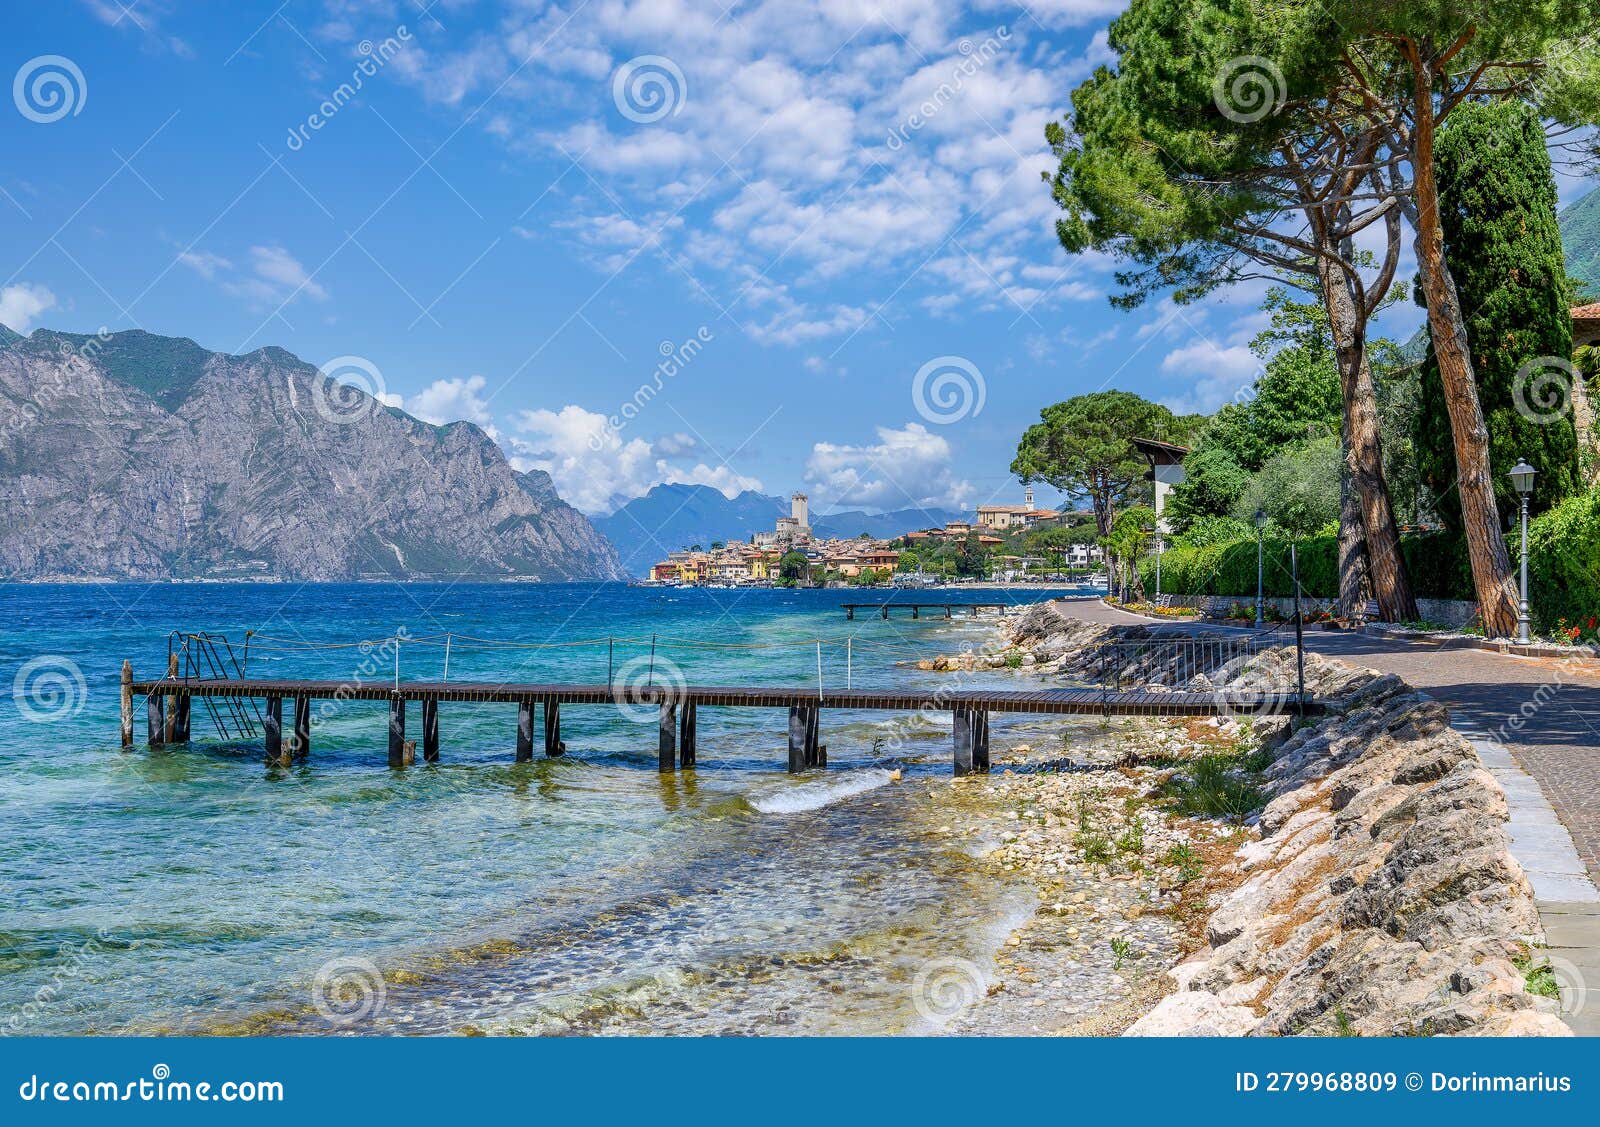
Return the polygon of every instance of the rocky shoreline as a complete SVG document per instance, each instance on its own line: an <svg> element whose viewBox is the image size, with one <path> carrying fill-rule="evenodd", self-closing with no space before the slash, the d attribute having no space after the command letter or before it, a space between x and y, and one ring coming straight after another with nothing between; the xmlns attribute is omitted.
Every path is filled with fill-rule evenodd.
<svg viewBox="0 0 1600 1127"><path fill-rule="evenodd" d="M1306 687L1329 704L1328 715L1297 728L1290 719L1124 720L1082 747L1049 747L1070 725L1041 725L1033 742L995 750L996 777L966 779L950 802L972 818L950 834L993 832L992 817L1005 822L988 863L1036 885L1041 909L1006 940L983 998L945 1031L1141 1035L1567 1035L1540 978L1538 947L1543 938L1531 888L1508 848L1506 797L1439 705L1396 678L1307 654ZM1147 627L1085 624L1046 602L1008 621L997 645L927 663L934 670L1013 668L1020 675L1082 676L1092 642L1148 638ZM1152 658L1127 673L1174 688L1215 689L1258 687L1293 664L1292 647L1233 660L1176 685ZM1099 976L1094 1012L1071 1012L1085 975Z"/></svg>

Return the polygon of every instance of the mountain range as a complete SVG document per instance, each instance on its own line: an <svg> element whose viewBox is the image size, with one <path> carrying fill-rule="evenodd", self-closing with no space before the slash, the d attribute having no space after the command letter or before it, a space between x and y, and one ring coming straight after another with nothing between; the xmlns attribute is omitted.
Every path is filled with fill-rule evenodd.
<svg viewBox="0 0 1600 1127"><path fill-rule="evenodd" d="M626 570L640 576L670 552L698 544L708 548L713 541L748 540L755 532L772 530L778 517L790 514L789 501L747 489L731 499L710 486L671 483L654 486L647 494L626 503L609 516L594 518L594 524L615 546ZM969 519L971 515L940 508L907 508L876 515L854 510L810 517L814 535L823 538L853 538L864 532L875 537L892 537L914 529L939 526L950 520Z"/></svg>
<svg viewBox="0 0 1600 1127"><path fill-rule="evenodd" d="M1600 188L1596 188L1567 207L1558 216L1569 275L1587 289L1589 300L1600 300Z"/></svg>
<svg viewBox="0 0 1600 1127"><path fill-rule="evenodd" d="M133 331L86 336L39 329L26 338L0 325L0 563L0 574L17 579L88 576L121 579L261 577L313 580L424 578L625 579L615 551L582 514L561 500L546 473L515 471L494 441L474 423L434 426L326 376L281 348L267 347L241 356L210 352L191 340Z"/></svg>

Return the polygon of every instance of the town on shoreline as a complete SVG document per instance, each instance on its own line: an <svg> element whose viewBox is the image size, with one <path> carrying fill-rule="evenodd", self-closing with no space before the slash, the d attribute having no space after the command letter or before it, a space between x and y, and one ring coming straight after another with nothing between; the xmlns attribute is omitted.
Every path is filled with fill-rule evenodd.
<svg viewBox="0 0 1600 1127"><path fill-rule="evenodd" d="M952 520L939 527L909 530L896 537L818 538L812 534L807 493L792 494L790 515L778 517L772 530L755 533L749 541L729 540L687 546L654 565L641 585L722 587L891 586L917 588L948 583L1084 583L1103 582L1104 551L1095 541L1092 513L1036 508L1032 486L1026 487L1023 505L979 505L972 520Z"/></svg>

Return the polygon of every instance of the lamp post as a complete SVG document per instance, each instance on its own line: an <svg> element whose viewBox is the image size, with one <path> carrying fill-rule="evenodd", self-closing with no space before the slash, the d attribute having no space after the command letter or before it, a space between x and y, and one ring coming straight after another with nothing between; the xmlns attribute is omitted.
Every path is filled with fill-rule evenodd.
<svg viewBox="0 0 1600 1127"><path fill-rule="evenodd" d="M1518 621L1515 642L1521 645L1531 644L1528 590L1528 518L1529 502L1536 470L1521 459L1517 465L1507 472L1520 499L1521 536L1520 541L1520 600Z"/></svg>
<svg viewBox="0 0 1600 1127"><path fill-rule="evenodd" d="M1264 511L1258 508L1254 516L1254 523L1257 531L1258 549L1258 589L1255 607L1255 627L1259 629L1263 626L1263 592L1264 582L1263 538L1264 528L1267 522L1267 517Z"/></svg>

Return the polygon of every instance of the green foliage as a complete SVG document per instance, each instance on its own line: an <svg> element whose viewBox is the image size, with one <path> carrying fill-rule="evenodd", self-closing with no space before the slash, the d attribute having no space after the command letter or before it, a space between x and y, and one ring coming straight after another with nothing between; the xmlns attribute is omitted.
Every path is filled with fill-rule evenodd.
<svg viewBox="0 0 1600 1127"><path fill-rule="evenodd" d="M1529 523L1530 601L1536 630L1551 634L1561 621L1586 627L1589 617L1600 617L1600 486L1566 500ZM1256 543L1253 535L1198 546L1179 542L1164 552L1162 581L1166 593L1185 595L1254 596L1256 588ZM1464 541L1458 534L1446 531L1402 536L1401 550L1418 598L1473 600L1474 596ZM1337 541L1333 534L1302 539L1299 549L1303 594L1317 599L1337 596ZM1293 594L1287 541L1273 528L1264 540L1265 595L1286 598ZM1140 562L1146 583L1153 583L1154 559ZM1516 535L1508 543L1515 561L1520 549Z"/></svg>
<svg viewBox="0 0 1600 1127"><path fill-rule="evenodd" d="M1028 428L1022 438L1010 470L1026 482L1042 480L1071 497L1091 500L1101 535L1108 533L1116 510L1127 504L1134 489L1141 488L1149 466L1130 444L1134 437L1162 439L1176 423L1169 409L1126 391L1106 391L1080 396L1046 407L1041 413L1041 422Z"/></svg>
<svg viewBox="0 0 1600 1127"><path fill-rule="evenodd" d="M1270 326L1251 340L1250 349L1263 360L1263 367L1244 401L1224 405L1200 441L1200 449L1219 447L1228 451L1243 468L1256 471L1275 453L1321 436L1338 433L1342 424L1342 397L1327 313L1322 303L1297 301L1283 287L1273 287L1262 307L1271 317Z"/></svg>
<svg viewBox="0 0 1600 1127"><path fill-rule="evenodd" d="M803 553L792 550L785 553L779 560L779 575L782 580L793 582L804 580L807 576L809 567L807 558Z"/></svg>
<svg viewBox="0 0 1600 1127"><path fill-rule="evenodd" d="M1529 524L1530 600L1536 627L1545 632L1553 631L1560 620L1584 626L1591 617L1600 615L1600 486L1563 502ZM1513 553L1520 551L1514 536L1510 546Z"/></svg>
<svg viewBox="0 0 1600 1127"><path fill-rule="evenodd" d="M1257 510L1262 510L1281 528L1298 537L1309 536L1337 521L1339 512L1341 453L1338 439L1328 437L1313 441L1300 450L1285 451L1270 458L1237 503L1233 515L1240 520L1249 520Z"/></svg>
<svg viewBox="0 0 1600 1127"><path fill-rule="evenodd" d="M187 338L163 337L140 330L128 330L97 338L92 335L38 331L29 339L34 343L84 355L102 367L113 379L147 394L168 411L176 411L201 377L213 354Z"/></svg>
<svg viewBox="0 0 1600 1127"><path fill-rule="evenodd" d="M1461 300L1502 520L1512 517L1518 502L1504 475L1521 458L1538 470L1532 507L1538 513L1578 490L1577 459L1566 374L1558 365L1571 357L1572 345L1564 256L1555 213L1556 190L1542 124L1534 111L1518 102L1458 106L1438 136L1437 156L1446 256ZM1419 408L1414 430L1420 474L1436 498L1439 514L1449 526L1460 527L1454 446L1437 365L1431 349L1421 374Z"/></svg>
<svg viewBox="0 0 1600 1127"><path fill-rule="evenodd" d="M1264 796L1260 786L1258 772L1247 770L1239 755L1232 754L1213 754L1200 757L1186 771L1175 776L1162 786L1161 795L1170 799L1179 813L1193 817L1217 817L1240 823L1248 814L1264 805Z"/></svg>
<svg viewBox="0 0 1600 1127"><path fill-rule="evenodd" d="M1163 560L1163 590L1169 594L1255 597L1257 577L1257 548L1254 532L1237 539L1196 546L1178 544L1166 550ZM1400 548L1419 598L1472 598L1464 546L1459 537L1442 532L1403 536ZM1337 597L1337 537L1331 534L1312 536L1298 542L1302 594L1316 599ZM1269 597L1291 597L1293 593L1289 540L1277 528L1269 526L1263 541L1264 594ZM1140 562L1146 583L1153 583L1154 559Z"/></svg>
<svg viewBox="0 0 1600 1127"><path fill-rule="evenodd" d="M1197 547L1223 543L1244 539L1254 539L1253 523L1229 516L1192 518L1175 543L1181 546Z"/></svg>
<svg viewBox="0 0 1600 1127"><path fill-rule="evenodd" d="M1186 532L1195 519L1224 516L1233 509L1250 484L1250 477L1230 450L1217 446L1202 448L1185 459L1186 481L1174 489L1167 503L1165 515L1177 533Z"/></svg>

